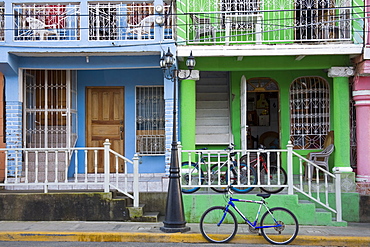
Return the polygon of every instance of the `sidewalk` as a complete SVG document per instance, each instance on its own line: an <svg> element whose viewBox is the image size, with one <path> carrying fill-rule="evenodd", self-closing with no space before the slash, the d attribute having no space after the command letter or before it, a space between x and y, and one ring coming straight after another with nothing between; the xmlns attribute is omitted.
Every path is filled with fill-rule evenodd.
<svg viewBox="0 0 370 247"><path fill-rule="evenodd" d="M192 229L188 232L184 233L163 233L159 228L163 226L163 222L153 223L129 222L104 222L74 221L45 221L41 222L27 221L0 221L0 241L60 241L115 242L171 242L202 243L207 242L202 236L199 229L199 224L191 223L186 224ZM348 227L308 226L301 226L297 238L291 243L294 245L345 246L370 246L370 223L348 223ZM230 243L268 244L263 237L249 233L248 228L240 223L237 235Z"/></svg>

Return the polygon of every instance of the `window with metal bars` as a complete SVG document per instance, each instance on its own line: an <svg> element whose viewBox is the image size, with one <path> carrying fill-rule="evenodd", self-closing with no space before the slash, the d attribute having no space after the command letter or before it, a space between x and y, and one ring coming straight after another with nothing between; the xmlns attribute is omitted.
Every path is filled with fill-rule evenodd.
<svg viewBox="0 0 370 247"><path fill-rule="evenodd" d="M324 79L320 77L300 77L293 81L290 87L290 137L295 149L322 149L325 139L330 127L330 92L328 82Z"/></svg>
<svg viewBox="0 0 370 247"><path fill-rule="evenodd" d="M136 149L138 154L145 155L156 155L165 153L165 118L164 95L164 90L163 86L141 86L136 88Z"/></svg>
<svg viewBox="0 0 370 247"><path fill-rule="evenodd" d="M73 147L77 139L77 104L76 71L52 70L30 70L28 69L23 71L24 99L24 119L23 128L25 139L25 147L36 148L42 148Z"/></svg>

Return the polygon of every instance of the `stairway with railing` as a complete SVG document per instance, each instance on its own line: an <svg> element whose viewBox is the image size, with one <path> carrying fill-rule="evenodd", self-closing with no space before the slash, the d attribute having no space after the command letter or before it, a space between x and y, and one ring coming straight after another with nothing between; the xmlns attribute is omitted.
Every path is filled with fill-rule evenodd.
<svg viewBox="0 0 370 247"><path fill-rule="evenodd" d="M265 152L267 159L267 164L269 170L273 165L280 169L285 169L287 174L287 184L279 184L285 189L279 194L292 195L296 195L302 204L312 203L316 205L318 214L324 210L328 219L332 220L331 214L335 214L335 223L330 224L345 224L342 219L341 182L341 173L350 171L348 169L335 167L333 170L334 174L318 166L311 161L293 151L293 145L289 142L286 149L246 150L233 150L236 154L237 167L240 167L240 157L245 154L249 155L254 154L260 155ZM232 185L239 188L251 187L256 188L277 186L270 183L269 179L261 180L261 172L257 172L257 183L252 183L253 180L249 177L242 179L237 179L233 180ZM227 158L231 151L219 150L202 150L203 155L215 158L207 161L202 169L207 170L207 167L213 165L223 159ZM208 184L207 179L199 178L198 183L194 184L194 180L189 179L187 184L182 185L188 188L195 187L201 187L201 191L207 191L211 187L225 187L225 181ZM184 157L197 157L198 150L182 150L180 145L179 157L180 161ZM309 179L305 179L304 172L304 167L307 165L312 166L315 176L309 175ZM298 175L293 173L293 167L299 167ZM271 162L271 157L278 157L276 162ZM239 177L242 169L237 169L237 175ZM227 170L230 170L231 161L229 162ZM247 173L244 177L252 175ZM282 164L286 164L286 167L283 168ZM200 172L196 174L200 177ZM331 196L335 197L334 201Z"/></svg>
<svg viewBox="0 0 370 247"><path fill-rule="evenodd" d="M5 179L0 186L7 190L42 190L46 193L50 190L62 190L66 191L85 190L100 190L107 192L114 190L133 200L133 207L139 207L139 173L138 169L139 159L136 154L132 160L130 160L111 149L109 140L105 140L104 147L95 147L53 148L1 148L0 152L4 152L6 157L12 157L5 159ZM98 173L98 155L102 155L104 173ZM87 167L90 159L93 163L93 172L89 173ZM122 173L119 168L123 162L124 168Z"/></svg>

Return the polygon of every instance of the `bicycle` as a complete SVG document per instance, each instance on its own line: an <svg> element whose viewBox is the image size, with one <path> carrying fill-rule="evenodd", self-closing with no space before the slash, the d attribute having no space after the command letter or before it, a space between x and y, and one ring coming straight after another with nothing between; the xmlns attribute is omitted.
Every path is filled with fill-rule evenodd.
<svg viewBox="0 0 370 247"><path fill-rule="evenodd" d="M236 199L231 196L231 190L228 191L229 198L226 206L215 206L206 210L201 217L200 222L200 229L203 236L206 239L210 242L219 243L223 243L228 242L233 239L237 232L238 224L235 214L231 211L231 207L237 212L248 226L250 232L255 234L260 232L263 237L270 243L280 245L287 244L293 241L298 234L299 226L296 216L288 209L281 207L275 207L270 209L265 201L272 194L256 194L262 199L258 201L252 200ZM248 220L235 204L235 202L255 203L259 205L255 220L252 222ZM261 218L259 225L258 223L259 218L263 205L266 211Z"/></svg>
<svg viewBox="0 0 370 247"><path fill-rule="evenodd" d="M181 169L181 183L184 184L190 185L204 184L205 181L210 183L212 185L228 185L229 174L227 169L228 165L228 160L230 161L230 178L231 184L236 185L240 180L240 184L246 185L247 184L255 185L257 182L255 169L242 163L239 164L239 172L238 169L238 165L235 159L236 152L231 152L233 149L233 143L224 151L228 151L228 159L224 162L220 164L215 164L211 166L209 171L205 168L205 174L201 166L206 167L207 164L202 151L198 152L199 157L199 162L196 163L187 161L182 162ZM239 193L246 193L252 190L254 187L237 187L233 186L232 190ZM182 193L193 193L199 190L201 187L190 187L182 186ZM211 187L211 189L217 192L222 193L226 191L226 187ZM207 150L204 148L200 150ZM190 179L191 183L189 184Z"/></svg>
<svg viewBox="0 0 370 247"><path fill-rule="evenodd" d="M248 164L256 170L257 176L257 180L260 176L261 184L264 185L287 185L287 174L285 170L281 166L279 167L275 164L271 164L268 168L267 161L267 153L260 153L259 156L256 152L257 157L253 157L248 163L248 158L247 154L243 155L240 159L240 163ZM277 193L283 190L285 187L278 186L276 187L260 187L263 192L270 193ZM263 149L265 148L262 144L259 148ZM261 171L258 173L258 165ZM280 179L280 184L279 182Z"/></svg>

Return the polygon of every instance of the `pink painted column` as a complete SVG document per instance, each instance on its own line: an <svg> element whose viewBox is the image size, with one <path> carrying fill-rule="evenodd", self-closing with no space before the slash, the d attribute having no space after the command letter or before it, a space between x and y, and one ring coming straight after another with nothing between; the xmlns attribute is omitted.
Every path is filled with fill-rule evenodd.
<svg viewBox="0 0 370 247"><path fill-rule="evenodd" d="M370 183L370 118L370 76L359 76L355 78L353 90L353 98L355 102L356 110L356 122L357 154L357 174L356 181L361 182Z"/></svg>

